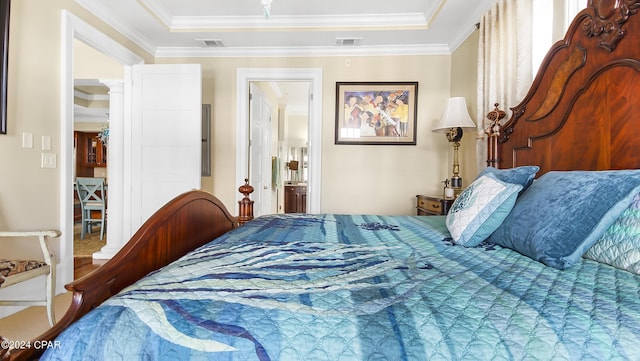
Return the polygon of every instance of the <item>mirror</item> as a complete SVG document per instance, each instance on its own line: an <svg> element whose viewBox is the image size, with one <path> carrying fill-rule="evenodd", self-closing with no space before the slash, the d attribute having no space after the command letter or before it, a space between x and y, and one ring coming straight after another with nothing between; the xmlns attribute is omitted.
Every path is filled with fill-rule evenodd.
<svg viewBox="0 0 640 361"><path fill-rule="evenodd" d="M287 174L287 179L286 179L289 184L293 184L306 183L308 178L308 158L307 147L289 147L288 150L286 165L288 171Z"/></svg>

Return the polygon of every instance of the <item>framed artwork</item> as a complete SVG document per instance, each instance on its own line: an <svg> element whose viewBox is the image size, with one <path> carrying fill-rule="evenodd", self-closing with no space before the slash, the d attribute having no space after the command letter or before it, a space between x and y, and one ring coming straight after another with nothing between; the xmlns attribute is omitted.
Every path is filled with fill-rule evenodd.
<svg viewBox="0 0 640 361"><path fill-rule="evenodd" d="M1 62L0 67L0 134L7 134L7 87L8 65L8 52L9 34L10 0L0 0L0 49Z"/></svg>
<svg viewBox="0 0 640 361"><path fill-rule="evenodd" d="M416 122L418 82L336 82L336 105L335 144L390 145L416 145Z"/></svg>

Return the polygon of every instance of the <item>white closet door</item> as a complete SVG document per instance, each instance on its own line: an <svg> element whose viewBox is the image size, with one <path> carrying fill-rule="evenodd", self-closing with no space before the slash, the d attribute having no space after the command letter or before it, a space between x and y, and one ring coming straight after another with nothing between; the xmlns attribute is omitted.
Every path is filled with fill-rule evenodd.
<svg viewBox="0 0 640 361"><path fill-rule="evenodd" d="M251 82L250 105L250 168L249 175L250 183L255 189L252 199L254 200L254 216L258 216L271 213L271 178L272 174L271 155L271 108L260 88Z"/></svg>
<svg viewBox="0 0 640 361"><path fill-rule="evenodd" d="M131 136L131 228L133 233L156 211L167 202L181 193L201 187L201 70L198 64L172 65L135 65L132 71L133 89Z"/></svg>

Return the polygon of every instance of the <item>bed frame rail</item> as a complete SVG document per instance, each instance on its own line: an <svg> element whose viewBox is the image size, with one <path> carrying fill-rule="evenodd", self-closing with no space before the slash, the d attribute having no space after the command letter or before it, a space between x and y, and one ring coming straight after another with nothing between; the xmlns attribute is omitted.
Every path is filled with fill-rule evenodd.
<svg viewBox="0 0 640 361"><path fill-rule="evenodd" d="M210 193L197 190L187 192L176 197L151 216L116 255L93 272L65 286L73 294L71 305L64 316L53 327L32 341L51 341L68 326L107 299L151 272L163 267L189 252L209 242L253 218L253 203L248 196L254 190L245 179L245 184L238 189L245 197L239 202L241 217L233 217L222 202ZM27 360L36 359L44 350L29 349L11 350L3 355L0 348L0 359L5 360Z"/></svg>

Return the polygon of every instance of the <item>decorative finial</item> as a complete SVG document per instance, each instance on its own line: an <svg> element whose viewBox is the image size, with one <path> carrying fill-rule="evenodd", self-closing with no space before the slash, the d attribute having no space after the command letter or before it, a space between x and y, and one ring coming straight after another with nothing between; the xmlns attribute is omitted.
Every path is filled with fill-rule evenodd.
<svg viewBox="0 0 640 361"><path fill-rule="evenodd" d="M248 198L249 194L253 193L254 189L250 184L249 186L249 179L247 178L245 178L245 184L239 187L238 191L243 194L245 198Z"/></svg>
<svg viewBox="0 0 640 361"><path fill-rule="evenodd" d="M254 201L250 200L249 196L255 189L248 183L249 179L245 177L245 184L239 187L238 191L244 195L242 200L238 201L239 207L239 212L238 221L240 225L241 225L253 219L253 207Z"/></svg>

